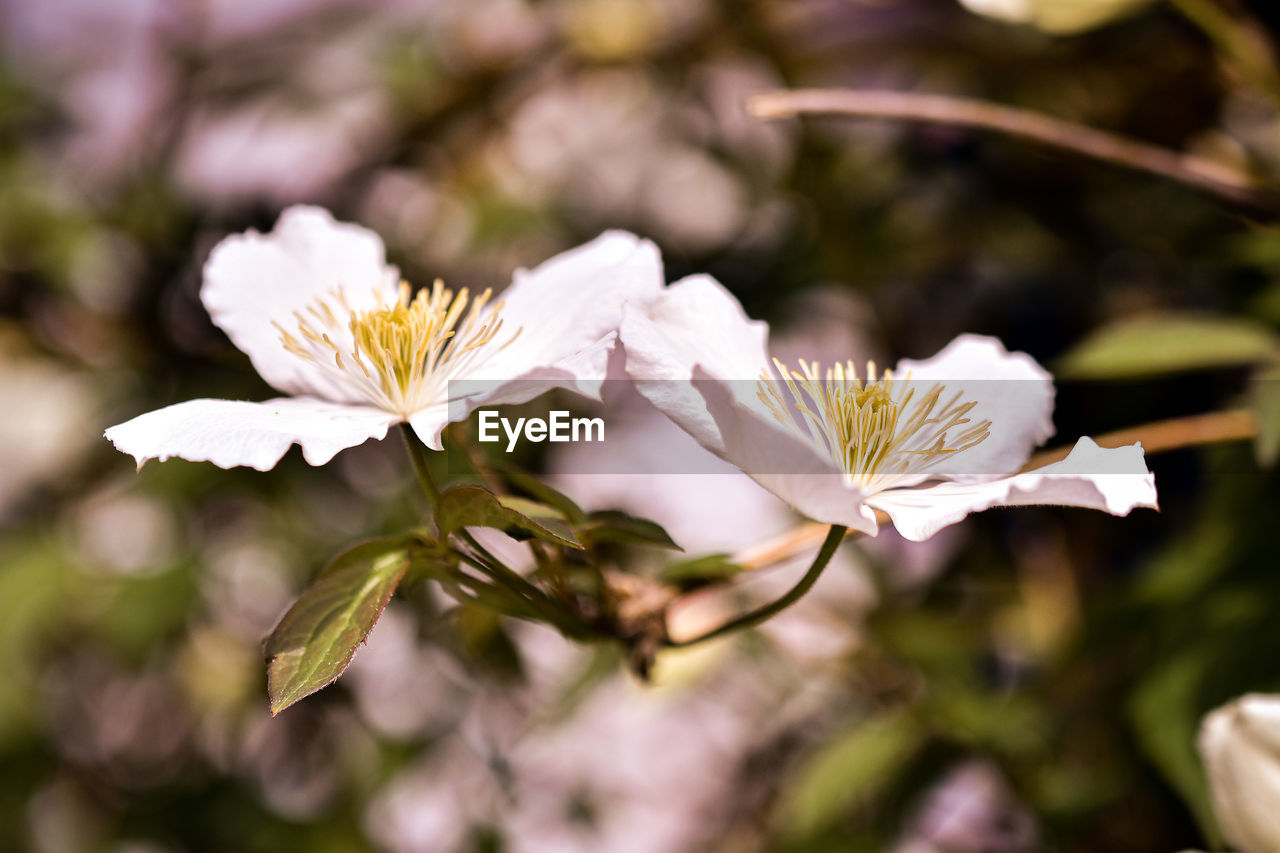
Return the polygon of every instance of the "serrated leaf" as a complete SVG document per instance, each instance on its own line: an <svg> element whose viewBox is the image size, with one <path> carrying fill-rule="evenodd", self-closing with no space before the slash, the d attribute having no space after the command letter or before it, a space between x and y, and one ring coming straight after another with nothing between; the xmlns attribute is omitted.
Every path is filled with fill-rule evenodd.
<svg viewBox="0 0 1280 853"><path fill-rule="evenodd" d="M719 553L671 563L664 567L659 576L660 580L668 584L686 589L726 581L743 572L745 568L731 560L728 554Z"/></svg>
<svg viewBox="0 0 1280 853"><path fill-rule="evenodd" d="M581 550L583 546L564 522L553 517L534 519L517 510L504 505L499 498L487 490L474 486L458 486L442 493L437 503L435 513L437 526L442 540L463 527L487 527L499 529L516 539L538 538Z"/></svg>
<svg viewBox="0 0 1280 853"><path fill-rule="evenodd" d="M1246 365L1266 361L1280 356L1280 338L1268 327L1250 320L1181 313L1168 314L1123 321L1105 326L1090 335L1059 360L1056 372L1061 378L1084 379L1114 379L1162 375L1191 370Z"/></svg>
<svg viewBox="0 0 1280 853"><path fill-rule="evenodd" d="M591 512L587 517L584 523L576 527L577 532L592 544L611 542L649 545L683 551L662 526L650 520L633 516L619 511L605 510Z"/></svg>
<svg viewBox="0 0 1280 853"><path fill-rule="evenodd" d="M348 666L358 645L365 640L410 565L409 553L402 540L383 540L355 546L337 557L293 604L267 640L266 653L269 659L268 687L272 716L336 680Z"/></svg>
<svg viewBox="0 0 1280 853"><path fill-rule="evenodd" d="M1280 368L1271 368L1252 378L1249 396L1251 406L1257 422L1257 432L1254 442L1255 455L1260 466L1266 468L1273 467L1280 458Z"/></svg>
<svg viewBox="0 0 1280 853"><path fill-rule="evenodd" d="M917 718L907 714L889 712L860 722L821 747L806 760L788 786L782 805L785 833L792 839L805 839L819 833L841 819L849 810L893 785L923 742L924 735Z"/></svg>

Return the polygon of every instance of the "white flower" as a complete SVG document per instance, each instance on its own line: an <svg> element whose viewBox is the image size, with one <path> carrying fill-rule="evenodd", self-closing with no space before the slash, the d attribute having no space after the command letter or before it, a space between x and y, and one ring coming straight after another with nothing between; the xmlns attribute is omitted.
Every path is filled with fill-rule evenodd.
<svg viewBox="0 0 1280 853"><path fill-rule="evenodd" d="M1010 22L1030 25L1051 34L1071 34L1101 26L1149 4L1154 0L960 0L961 4L974 13Z"/></svg>
<svg viewBox="0 0 1280 853"><path fill-rule="evenodd" d="M1273 853L1280 848L1280 695L1251 694L1239 698L1207 715L1201 725L1198 744L1207 772L1215 812L1227 841L1242 853Z"/></svg>
<svg viewBox="0 0 1280 853"><path fill-rule="evenodd" d="M1145 465L1141 445L1107 450L1083 437L1064 461L1018 474L1034 447L1052 435L1052 377L1024 353L1009 354L995 339L962 335L931 360L900 362L896 370L878 375L872 363L860 379L852 362L825 369L802 360L796 370L767 359L765 323L749 321L735 298L709 276L694 276L673 285L646 302L627 305L620 331L629 374L642 394L704 445L811 518L876 534L876 510L886 513L903 536L918 542L973 512L998 505L1052 504L1091 507L1122 516L1137 506L1156 507L1154 480Z"/></svg>
<svg viewBox="0 0 1280 853"><path fill-rule="evenodd" d="M213 320L250 359L262 378L289 396L260 403L203 399L168 406L106 430L107 439L139 461L175 457L268 471L296 441L310 465L323 465L341 450L384 435L392 424L407 422L426 445L440 450L440 433L449 422L465 418L478 406L524 402L555 386L597 397L625 299L646 297L661 286L660 256L652 243L615 231L518 274L496 304L488 291L473 297L464 289L455 294L438 283L414 295L385 262L383 242L373 233L356 225L335 222L327 211L306 206L286 209L270 235L252 231L224 239L209 255L201 297Z"/></svg>

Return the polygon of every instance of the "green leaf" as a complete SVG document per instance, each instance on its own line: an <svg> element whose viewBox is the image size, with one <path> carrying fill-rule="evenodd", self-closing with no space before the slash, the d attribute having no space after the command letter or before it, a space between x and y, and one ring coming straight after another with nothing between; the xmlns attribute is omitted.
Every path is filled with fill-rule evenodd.
<svg viewBox="0 0 1280 853"><path fill-rule="evenodd" d="M1099 329L1059 360L1056 371L1062 378L1083 379L1132 378L1168 374L1190 370L1245 365L1271 360L1280 355L1280 338L1266 326L1249 320L1215 317L1183 313L1170 313L1114 323Z"/></svg>
<svg viewBox="0 0 1280 853"><path fill-rule="evenodd" d="M678 550L683 550L670 536L664 528L651 520L635 517L619 511L604 510L591 512L587 517L585 524L576 527L576 531L593 545L609 542L650 545Z"/></svg>
<svg viewBox="0 0 1280 853"><path fill-rule="evenodd" d="M889 712L860 721L853 727L822 746L805 761L784 791L782 807L785 835L797 840L812 837L835 823L851 809L893 785L923 742L924 734L916 717L900 712Z"/></svg>
<svg viewBox="0 0 1280 853"><path fill-rule="evenodd" d="M578 523L586 519L586 513L571 498L548 485L537 478L511 465L493 461L492 466L502 474L504 479L518 490L530 495L533 499L558 510L565 519L572 523Z"/></svg>
<svg viewBox="0 0 1280 853"><path fill-rule="evenodd" d="M1249 400L1257 421L1257 432L1254 443L1255 454L1260 466L1267 468L1273 467L1280 458L1280 368L1272 367L1253 377L1250 387Z"/></svg>
<svg viewBox="0 0 1280 853"><path fill-rule="evenodd" d="M1198 705L1199 693L1207 672L1213 667L1212 655L1205 650L1193 650L1146 674L1130 698L1128 713L1140 745L1192 810L1202 830L1215 849L1221 835L1213 811L1207 784L1195 746L1196 736L1203 712Z"/></svg>
<svg viewBox="0 0 1280 853"><path fill-rule="evenodd" d="M266 653L269 658L268 681L271 709L273 715L336 680L349 664L359 643L364 641L410 565L410 556L403 540L381 540L358 545L338 556L294 603L267 640Z"/></svg>
<svg viewBox="0 0 1280 853"><path fill-rule="evenodd" d="M491 492L475 486L457 486L442 493L436 505L435 516L441 540L464 527L488 527L500 529L516 539L538 538L577 549L584 548L561 518L548 514L536 519L504 504L504 500L532 511L533 502L512 498L501 500ZM552 508L537 504L547 510Z"/></svg>
<svg viewBox="0 0 1280 853"><path fill-rule="evenodd" d="M742 566L733 562L728 554L719 553L671 563L664 567L658 578L665 583L685 589L726 581L746 570Z"/></svg>

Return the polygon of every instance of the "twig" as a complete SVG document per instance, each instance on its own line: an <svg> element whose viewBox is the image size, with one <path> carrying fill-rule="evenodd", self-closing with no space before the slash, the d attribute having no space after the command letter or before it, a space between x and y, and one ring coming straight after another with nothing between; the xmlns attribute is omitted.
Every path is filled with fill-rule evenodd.
<svg viewBox="0 0 1280 853"><path fill-rule="evenodd" d="M1099 446L1112 448L1130 445L1140 441L1147 455L1195 446L1253 438L1257 431L1257 422L1252 410L1240 409L1177 418L1149 423L1104 434L1094 439ZM1026 471L1062 460L1070 453L1070 446L1051 449L1035 454L1021 470Z"/></svg>
<svg viewBox="0 0 1280 853"><path fill-rule="evenodd" d="M806 552L820 543L826 535L827 525L811 522L791 529L784 533L748 547L734 554L730 561L749 570L757 570L780 563Z"/></svg>
<svg viewBox="0 0 1280 853"><path fill-rule="evenodd" d="M818 115L891 119L984 129L1031 140L1045 145L1177 181L1231 200L1269 211L1280 211L1280 198L1275 189L1242 170L1212 160L1156 146L1039 113L969 98L896 91L836 90L811 89L770 92L751 97L746 110L757 119L770 120L802 115Z"/></svg>
<svg viewBox="0 0 1280 853"><path fill-rule="evenodd" d="M808 569L798 583L777 599L730 620L716 628L690 638L678 640L667 638L664 644L671 647L686 647L760 624L793 604L805 595L818 579L844 538L848 528L838 525L832 525L827 532L821 548Z"/></svg>

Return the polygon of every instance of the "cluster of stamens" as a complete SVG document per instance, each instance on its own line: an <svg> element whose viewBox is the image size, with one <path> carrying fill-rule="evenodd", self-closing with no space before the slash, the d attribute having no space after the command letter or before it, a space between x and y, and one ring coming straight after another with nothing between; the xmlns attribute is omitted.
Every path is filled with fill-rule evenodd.
<svg viewBox="0 0 1280 853"><path fill-rule="evenodd" d="M877 378L875 362L868 362L865 378L859 378L853 362L838 363L821 372L818 362L799 361L799 370L788 370L779 359L773 359L782 381L763 371L758 384L758 396L779 422L816 445L833 459L851 481L870 494L906 481L915 481L947 457L977 445L988 437L991 420L973 421L967 416L977 403L963 400L961 391L945 397L946 387L938 383L918 397L908 375L898 380L887 370Z"/></svg>
<svg viewBox="0 0 1280 853"><path fill-rule="evenodd" d="M491 289L472 299L465 287L455 294L437 280L429 291L424 289L413 295L407 282L401 281L393 302L379 292L378 306L370 310L354 311L341 287L294 314L298 326L291 332L276 322L285 350L320 366L346 388L350 388L373 405L406 417L435 401L445 399L447 381L479 357L482 350L498 336L503 324L501 301L485 312ZM520 329L488 353L504 349L520 334Z"/></svg>

